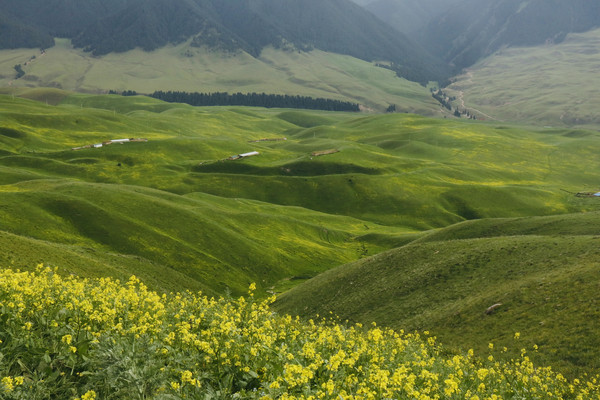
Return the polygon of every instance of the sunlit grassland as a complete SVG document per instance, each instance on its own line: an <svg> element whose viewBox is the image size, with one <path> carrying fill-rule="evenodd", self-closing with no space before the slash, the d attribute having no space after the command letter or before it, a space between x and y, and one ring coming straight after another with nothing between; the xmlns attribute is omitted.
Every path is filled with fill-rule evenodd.
<svg viewBox="0 0 600 400"><path fill-rule="evenodd" d="M563 129L528 129L512 125L426 118L410 114L375 115L234 107L197 108L179 104L167 104L150 98L73 94L61 91L36 89L20 93L37 101L9 95L0 96L0 262L7 267L30 269L39 262L59 266L61 273L90 277L112 276L124 279L133 273L159 292L198 288L208 294L241 293L254 281L261 296L268 290L283 291L307 281L280 298L292 302L289 310L306 315L330 310L353 321L376 321L402 329L429 329L445 343L464 349L472 347L481 355L490 341L503 347L518 330L529 349L536 343L540 348L532 357L568 372L597 371L598 294L596 221L600 203L596 199L578 198L566 192L598 190L600 136L594 131ZM149 140L78 150L74 147L122 138L144 138ZM229 156L256 150L257 156L230 162ZM504 305L488 317L483 311L498 301ZM312 153L332 149L339 151L318 157ZM510 357L520 350L511 345Z"/></svg>
<svg viewBox="0 0 600 400"><path fill-rule="evenodd" d="M517 48L505 49L473 66L466 74L460 76L447 90L448 94L458 98L454 105L461 106L461 92L464 92L464 101L467 109L474 109L476 116L501 121L509 121L552 126L585 126L597 128L600 124L597 109L600 98L596 85L600 60L600 29L581 34L569 34L563 43L529 48ZM476 109L488 115L478 114Z"/></svg>
<svg viewBox="0 0 600 400"><path fill-rule="evenodd" d="M598 291L600 281L598 239L600 214L596 212L572 215L467 221L429 234L405 246L327 272L282 295L276 305L276 309L308 317L331 313L355 322L376 321L383 325L409 330L429 330L444 343L458 348L473 347L477 354L485 354L489 343L510 348L504 358L517 357L520 348L538 345L538 351L530 356L539 364L550 365L572 375L588 372L597 373L600 369L598 349L600 306ZM516 330L522 334L519 347L514 347L513 334ZM486 315L486 309L495 305L495 310Z"/></svg>
<svg viewBox="0 0 600 400"><path fill-rule="evenodd" d="M377 67L371 63L346 56L314 50L307 53L266 48L258 59L244 53L225 53L192 47L185 43L177 46L168 46L152 52L137 50L97 57L72 48L68 40L57 39L55 47L46 50L46 54L40 55L37 49L0 50L0 86L25 87L58 87L63 89L87 92L106 92L110 90L133 90L143 93L151 93L156 90L170 90L208 92L229 92L285 94L329 98L355 102L381 111L396 103L398 110L440 116L440 108L424 86L396 77L393 71ZM34 54L37 58L23 68L27 75L14 81L16 63L24 65Z"/></svg>
<svg viewBox="0 0 600 400"><path fill-rule="evenodd" d="M272 400L346 399L351 400L385 398L442 399L599 399L598 376L569 380L548 368L538 368L529 357L536 347L523 347L519 356L510 362L498 361L497 356L507 350L490 345L485 357L476 356L472 350L452 354L427 334L412 334L371 325L340 324L324 319L306 321L275 313L270 308L273 298L257 302L251 284L246 297L216 299L190 292L160 295L149 290L134 275L124 283L108 278L85 280L73 276L62 278L54 270L41 266L33 274L0 270L0 351L4 358L0 366L0 396L7 400L53 398L86 400L103 399L249 399ZM515 332L512 345L519 345L519 332Z"/></svg>
<svg viewBox="0 0 600 400"><path fill-rule="evenodd" d="M199 114L192 107L171 105L161 115L146 110L165 103L139 97L128 101L129 117L116 112L121 97L115 96L112 110L92 109L79 102L87 99L75 96L69 105L54 107L17 98L7 100L13 109L3 113L2 139L5 151L2 160L2 229L12 244L11 251L3 255L10 265L24 267L27 263L44 261L55 265L64 264L64 245L81 248L76 260L68 263L77 274L95 277L107 272L98 267L98 260L85 260L96 252L106 253L107 269L117 268L118 258L109 255L127 255L120 274L135 273L154 282L160 289L172 289L174 285L221 293L227 288L237 293L254 280L264 290L274 285L288 285L289 279L305 279L346 260L356 259L366 252L374 253L412 238L411 230L380 226L344 216L331 216L299 207L283 207L246 199L242 194L231 199L206 195L192 177L191 168L206 160L213 162L247 150L249 140L280 134L292 125L281 119L239 110L211 109ZM150 141L74 151L69 148L123 137L144 137ZM108 106L106 97L87 97L97 107ZM174 271L172 282L155 276L168 276ZM178 279L179 274L186 274L188 282ZM275 157L265 152L264 160Z"/></svg>
<svg viewBox="0 0 600 400"><path fill-rule="evenodd" d="M80 248L90 262L68 262L82 276L101 276L118 267L124 268L118 276L131 272L158 282L158 287L172 289L174 285L211 292L223 293L227 289L239 292L246 283L256 281L265 289L284 279L312 276L345 260L356 259L363 245L374 253L390 245L385 240L402 244L402 230L364 226L364 222L347 217L329 216L303 209L287 209L250 200L225 199L199 193L182 196L135 186L76 182L69 180L37 180L14 185L2 193L2 225L4 231L9 231L14 245L1 256L14 266L25 267L28 262L42 260L53 265L64 265L63 245ZM381 234L384 241L357 238L368 232ZM100 267L104 259L108 259L109 271ZM40 242L44 243L44 252L30 251L40 248ZM188 278L187 283L179 278L182 273ZM126 255L121 266L118 255ZM176 280L169 283L171 273ZM49 248L54 248L57 254L52 254ZM93 259L95 253L103 256Z"/></svg>
<svg viewBox="0 0 600 400"><path fill-rule="evenodd" d="M596 185L598 136L593 131L573 136L569 130L526 130L522 128L432 119L406 114L368 116L357 114L226 107L195 108L142 97L97 96L36 89L26 94L42 102L1 95L0 176L2 231L23 238L23 246L9 258L22 267L30 261L52 261L25 249L35 244L44 255L52 244L58 253L61 245L78 246L89 256L89 249L138 257L149 271L161 270L166 277L171 269L191 278L188 286L207 291L240 290L254 280L261 289L286 288L332 267L406 243L428 229L444 227L467 219L557 214L598 209L595 202L582 202L559 189L591 189ZM122 138L147 138L148 142L117 144L73 151L74 147ZM258 150L259 156L228 162L228 156ZM336 148L337 153L314 158L312 152ZM48 95L61 105L53 106L42 99ZM136 263L126 263L126 272L135 270ZM65 258L57 254L53 258L58 265ZM253 141L286 138L278 141Z"/></svg>

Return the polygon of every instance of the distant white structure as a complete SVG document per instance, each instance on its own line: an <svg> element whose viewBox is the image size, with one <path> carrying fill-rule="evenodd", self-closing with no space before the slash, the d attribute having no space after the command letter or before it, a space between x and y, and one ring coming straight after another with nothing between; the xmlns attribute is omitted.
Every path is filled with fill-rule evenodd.
<svg viewBox="0 0 600 400"><path fill-rule="evenodd" d="M81 146L72 148L72 150L78 150L92 148L99 148L115 143L122 144L130 142L146 142L149 140L145 138L130 138L128 139L118 139L105 141L101 143L99 143L88 145Z"/></svg>
<svg viewBox="0 0 600 400"><path fill-rule="evenodd" d="M250 152L241 154L239 154L240 158L248 157L252 156L259 155L259 152L255 151Z"/></svg>
<svg viewBox="0 0 600 400"><path fill-rule="evenodd" d="M260 153L256 151L251 151L253 152L249 152L235 155L229 157L228 160L236 160L241 159L247 157L259 155Z"/></svg>

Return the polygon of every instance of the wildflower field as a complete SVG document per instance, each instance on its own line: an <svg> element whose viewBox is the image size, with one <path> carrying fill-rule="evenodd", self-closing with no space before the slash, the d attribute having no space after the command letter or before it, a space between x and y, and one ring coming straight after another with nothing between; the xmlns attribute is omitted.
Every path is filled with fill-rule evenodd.
<svg viewBox="0 0 600 400"><path fill-rule="evenodd" d="M235 299L211 298L189 292L160 295L149 290L135 277L124 283L108 278L89 280L73 276L63 277L54 270L40 266L33 272L2 270L0 274L0 399L314 399L600 399L600 388L596 377L570 381L548 368L536 368L529 360L526 349L521 350L521 357L510 362L496 361L495 354L506 350L491 348L486 358L476 357L471 350L461 355L449 354L428 335L410 334L377 327L350 326L330 321L305 321L277 314L269 309L274 299L255 300L252 284L247 296Z"/></svg>

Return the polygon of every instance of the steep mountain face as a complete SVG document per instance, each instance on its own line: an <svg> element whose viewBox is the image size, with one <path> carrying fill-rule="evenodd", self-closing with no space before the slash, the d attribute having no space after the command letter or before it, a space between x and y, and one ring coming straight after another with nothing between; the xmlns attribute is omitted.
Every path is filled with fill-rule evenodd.
<svg viewBox="0 0 600 400"><path fill-rule="evenodd" d="M593 0L465 0L431 22L423 32L420 39L421 43L432 52L453 65L457 70L472 65L480 59L491 54L504 46L528 46L561 41L571 32L584 32L600 25L600 2Z"/></svg>
<svg viewBox="0 0 600 400"><path fill-rule="evenodd" d="M357 4L362 5L360 6L365 6L373 2L375 0L351 0L353 1Z"/></svg>
<svg viewBox="0 0 600 400"><path fill-rule="evenodd" d="M414 33L419 31L435 18L444 13L461 0L374 0L365 5L365 8L390 25L405 34L410 36Z"/></svg>
<svg viewBox="0 0 600 400"><path fill-rule="evenodd" d="M114 11L120 10L125 1L121 0L86 0L82 1L72 0L0 0L0 12L21 23L44 34L48 34L55 37L72 37L88 27L92 21L107 15Z"/></svg>
<svg viewBox="0 0 600 400"><path fill-rule="evenodd" d="M365 60L379 60L392 61L399 74L409 79L422 82L444 76L445 72L443 65L419 46L394 29L384 24L374 16L349 0L79 0L0 0L0 12L12 21L16 21L28 31L30 38L27 43L41 46L42 40L31 39L37 35L47 40L48 36L72 38L74 45L98 55L129 50L138 47L150 51L170 43L178 43L192 38L193 45L214 47L229 50L243 50L255 56L266 46L291 46L303 50L318 49L352 56Z"/></svg>
<svg viewBox="0 0 600 400"><path fill-rule="evenodd" d="M202 27L211 16L205 9L203 15L195 4L185 1L180 1L175 8L170 0L131 0L124 3L125 7L118 12L111 12L74 36L73 43L76 47L81 47L98 55L103 55L112 52L122 52L138 47L150 51L168 44L182 42L197 32L198 27Z"/></svg>
<svg viewBox="0 0 600 400"><path fill-rule="evenodd" d="M0 13L0 48L5 49L40 47L50 47L54 45L54 40L52 36L25 24L9 16Z"/></svg>

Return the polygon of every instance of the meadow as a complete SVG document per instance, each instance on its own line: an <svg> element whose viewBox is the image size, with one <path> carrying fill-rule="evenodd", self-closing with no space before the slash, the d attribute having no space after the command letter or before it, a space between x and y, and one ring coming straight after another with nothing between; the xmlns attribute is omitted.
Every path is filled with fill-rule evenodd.
<svg viewBox="0 0 600 400"><path fill-rule="evenodd" d="M569 34L564 42L528 48L512 48L504 49L478 63L456 78L454 83L447 88L448 95L458 97L452 104L460 108L472 110L477 117L495 121L509 121L554 127L574 126L587 127L595 129L600 125L596 105L600 99L594 84L597 79L597 73L600 60L597 51L600 39L600 30L594 30L581 34Z"/></svg>
<svg viewBox="0 0 600 400"><path fill-rule="evenodd" d="M560 374L546 368L535 368L527 353L536 349L521 348L519 357L508 363L497 361L494 355L506 351L490 344L487 358L476 358L471 350L459 355L447 355L434 338L371 326L340 324L324 320L307 322L271 312L269 305L273 300L255 301L252 284L246 296L235 299L211 298L188 292L163 295L150 291L133 275L125 283L110 279L86 280L74 277L62 278L54 270L40 266L32 273L4 270L0 274L0 308L2 312L2 329L0 333L0 396L4 399L25 399L32 400L52 398L85 400L104 399L387 399L395 398L430 399L599 399L600 392L597 378L568 381ZM513 337L518 347L519 332Z"/></svg>
<svg viewBox="0 0 600 400"><path fill-rule="evenodd" d="M543 365L554 365L569 376L598 373L596 239L597 199L574 197L570 192L598 190L600 136L592 130L529 128L516 125L437 119L402 113L380 115L234 107L195 108L139 96L129 97L70 93L56 89L23 89L12 95L10 88L0 98L0 263L6 268L33 271L39 262L58 268L58 274L94 279L110 276L125 282L133 274L158 294L201 290L206 296L241 295L255 282L256 297L263 298L274 292L286 292L273 307L309 318L333 311L343 319L413 331L426 329L449 345L444 352L474 350L474 356L485 359L489 343L508 350L494 356L507 362L520 356L520 346L511 345L516 330L528 349L539 346L530 358ZM142 138L148 141L104 145L98 148L74 148L124 138ZM487 319L483 311L497 301L505 305ZM228 157L255 150L260 154L235 161Z"/></svg>
<svg viewBox="0 0 600 400"><path fill-rule="evenodd" d="M519 348L511 348L514 330L521 333L521 343L528 348L537 345L538 351L530 357L539 365L550 365L571 376L598 372L600 368L597 355L600 309L598 287L600 280L598 265L598 222L600 214L594 213L572 215L467 221L426 235L404 246L330 270L281 295L274 307L281 312L308 317L333 314L353 322L367 323L371 321L397 329L412 331L430 331L443 343L456 349L472 347L476 354L484 354L489 343L510 349L505 355L506 360L518 356Z"/></svg>
<svg viewBox="0 0 600 400"><path fill-rule="evenodd" d="M86 260L88 273L95 270L94 250L111 255L110 266L119 267L117 254L138 257L126 259L127 273L133 273L136 263L151 272L163 268L196 278L188 282L192 289L241 291L255 280L261 291L294 278L311 277L331 267L407 243L425 232L469 219L557 214L597 209L597 203L578 199L560 190L595 190L598 137L593 132L561 130L526 130L516 127L431 119L407 114L368 116L360 114L217 107L199 108L162 102L145 97L97 96L35 89L23 94L40 101L2 95L1 175L4 240L24 239L23 249L34 244L44 254L57 245L54 258L44 259L23 250L3 257L20 268L35 262L63 263L64 245ZM144 138L149 141L75 150L71 148L119 138ZM256 150L260 156L234 161L227 160L228 156ZM315 158L313 152L336 148L339 152ZM287 139L276 141L255 141L270 138ZM215 278L222 273L229 279Z"/></svg>
<svg viewBox="0 0 600 400"><path fill-rule="evenodd" d="M428 89L418 84L397 77L394 72L355 58L316 50L305 52L265 48L258 59L242 51L231 53L193 47L188 43L166 47L150 52L145 52L140 49L97 57L78 49L73 49L68 39L56 39L56 46L46 50L42 56L37 49L0 50L0 87L28 88L37 87L53 87L81 92L96 93L106 93L110 90L122 91L131 90L148 94L158 90L210 92L288 94L327 98L358 103L367 108L383 111L391 104L395 104L399 110L427 115L442 115L439 105L430 95ZM17 63L23 65L24 76L16 81L14 67Z"/></svg>

